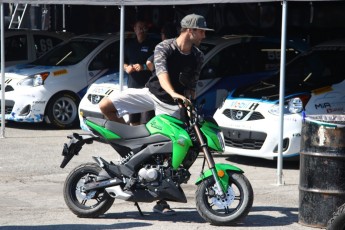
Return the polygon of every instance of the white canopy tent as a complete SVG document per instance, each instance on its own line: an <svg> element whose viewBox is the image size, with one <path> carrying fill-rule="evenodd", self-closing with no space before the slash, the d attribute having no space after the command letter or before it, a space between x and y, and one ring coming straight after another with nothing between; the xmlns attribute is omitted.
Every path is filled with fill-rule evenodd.
<svg viewBox="0 0 345 230"><path fill-rule="evenodd" d="M121 11L120 38L120 61L119 65L120 73L120 83L122 88L123 70L124 38L124 26L125 6L163 5L187 5L206 4L229 3L243 3L266 2L282 2L282 15L281 38L281 51L280 74L280 94L279 101L283 102L285 95L284 91L285 85L285 63L287 14L287 3L293 1L306 2L329 1L341 1L339 0L169 0L95 0L0 0L1 12L1 26L0 24L1 32L1 75L1 93L2 97L1 104L1 125L0 138L5 138L5 91L3 90L5 85L4 72L5 63L4 54L4 16L3 3L41 4L58 4L81 5L112 5L119 6ZM277 179L277 184L282 186L282 168L283 162L282 158L283 138L283 129L284 125L283 116L283 104L285 103L280 103L280 136L279 134L280 140L278 144Z"/></svg>

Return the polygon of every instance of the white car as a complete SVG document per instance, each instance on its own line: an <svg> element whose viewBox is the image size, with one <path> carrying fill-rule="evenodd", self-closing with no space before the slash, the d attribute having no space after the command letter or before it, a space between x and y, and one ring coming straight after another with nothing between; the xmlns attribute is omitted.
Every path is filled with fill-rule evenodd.
<svg viewBox="0 0 345 230"><path fill-rule="evenodd" d="M47 53L36 60L28 64L19 65L8 67L5 74L5 86L0 88L5 90L5 119L20 122L40 122L44 121L57 127L66 128L79 124L78 117L78 107L80 100L84 95L88 87L99 78L110 73L118 72L119 60L119 36L111 34L104 34L100 35L85 35L74 37L68 41L55 47Z"/></svg>
<svg viewBox="0 0 345 230"><path fill-rule="evenodd" d="M239 87L269 76L278 68L280 60L280 39L257 36L239 35L230 35L219 37L211 37L204 40L199 47L205 54L205 61L201 71L200 77L196 87L197 95L197 103L204 103L202 112L207 116L212 116L218 107L224 100L229 90ZM80 112L79 114L82 128L87 127L83 123L83 117L103 117L98 106L99 99L110 95L110 93L120 93L119 88L116 84L108 84L109 77L103 82L108 82L104 84L100 81L96 86L89 89L81 102L79 108ZM306 43L292 40L289 40L287 46L288 55L287 59L289 60L306 50L308 47Z"/></svg>
<svg viewBox="0 0 345 230"><path fill-rule="evenodd" d="M344 66L345 54L345 41L333 41L316 46L310 52L300 55L286 66L283 141L283 157L291 157L298 156L300 151L301 131L303 119L311 115L336 114L345 114L345 70ZM279 118L279 72L276 75L270 78L248 86L236 89L230 93L224 103L216 112L214 117L223 130L226 146L226 152L232 154L270 159L275 159L278 155L278 147L280 127Z"/></svg>
<svg viewBox="0 0 345 230"><path fill-rule="evenodd" d="M5 40L5 66L9 66L17 64L26 63L33 61L39 57L43 54L62 42L67 40L73 36L73 34L64 32L57 32L37 30L7 30L4 32Z"/></svg>
<svg viewBox="0 0 345 230"><path fill-rule="evenodd" d="M114 73L105 76L99 79L90 86L85 95L82 99L79 106L79 110L80 128L84 130L89 130L84 121L83 117L87 117L104 118L103 114L100 112L98 104L103 98L108 96L113 93L116 94L121 92L120 85L120 78L119 73ZM123 86L123 90L127 89L128 74L124 73ZM125 118L128 119L128 117Z"/></svg>

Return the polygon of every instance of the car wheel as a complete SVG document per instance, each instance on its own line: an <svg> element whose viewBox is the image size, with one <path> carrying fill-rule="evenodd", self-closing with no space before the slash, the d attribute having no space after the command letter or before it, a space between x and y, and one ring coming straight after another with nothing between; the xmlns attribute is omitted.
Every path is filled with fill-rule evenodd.
<svg viewBox="0 0 345 230"><path fill-rule="evenodd" d="M46 121L55 127L62 128L70 128L76 126L78 123L78 115L77 117L78 109L79 99L74 95L70 93L60 93L62 94L55 95L50 101L47 107L46 114Z"/></svg>

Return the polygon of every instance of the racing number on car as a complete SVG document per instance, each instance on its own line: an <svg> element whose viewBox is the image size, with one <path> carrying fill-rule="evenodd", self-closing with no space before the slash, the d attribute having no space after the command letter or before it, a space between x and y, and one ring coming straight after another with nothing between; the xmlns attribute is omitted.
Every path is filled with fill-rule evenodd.
<svg viewBox="0 0 345 230"><path fill-rule="evenodd" d="M46 39L40 39L39 42L38 53L38 57L42 55L44 53L53 48L53 43L52 39L48 38Z"/></svg>
<svg viewBox="0 0 345 230"><path fill-rule="evenodd" d="M269 51L268 50L267 55L268 60L280 60L280 51Z"/></svg>

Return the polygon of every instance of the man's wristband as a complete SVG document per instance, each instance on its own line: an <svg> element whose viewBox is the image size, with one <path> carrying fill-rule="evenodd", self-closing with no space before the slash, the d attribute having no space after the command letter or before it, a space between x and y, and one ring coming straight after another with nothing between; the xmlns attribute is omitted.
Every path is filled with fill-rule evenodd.
<svg viewBox="0 0 345 230"><path fill-rule="evenodd" d="M143 64L143 70L147 70L147 65L145 64Z"/></svg>

